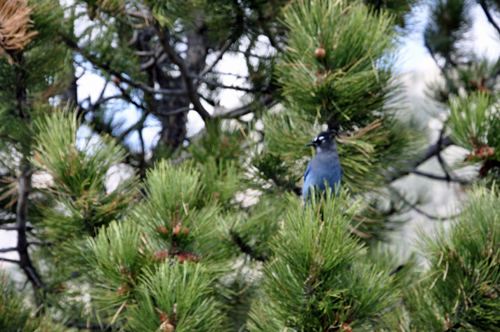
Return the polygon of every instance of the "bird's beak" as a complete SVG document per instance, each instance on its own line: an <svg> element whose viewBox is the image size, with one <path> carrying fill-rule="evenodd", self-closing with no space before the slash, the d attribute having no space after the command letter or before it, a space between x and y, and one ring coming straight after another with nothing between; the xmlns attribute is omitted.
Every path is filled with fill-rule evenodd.
<svg viewBox="0 0 500 332"><path fill-rule="evenodd" d="M313 142L308 143L304 145L306 146L315 146L317 145Z"/></svg>

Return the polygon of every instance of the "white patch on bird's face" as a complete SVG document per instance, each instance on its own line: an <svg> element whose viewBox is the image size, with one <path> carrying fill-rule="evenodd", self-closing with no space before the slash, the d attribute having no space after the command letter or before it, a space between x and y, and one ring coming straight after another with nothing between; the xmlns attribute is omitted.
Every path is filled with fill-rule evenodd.
<svg viewBox="0 0 500 332"><path fill-rule="evenodd" d="M318 136L313 140L316 142L320 144L325 140L325 137L323 136Z"/></svg>

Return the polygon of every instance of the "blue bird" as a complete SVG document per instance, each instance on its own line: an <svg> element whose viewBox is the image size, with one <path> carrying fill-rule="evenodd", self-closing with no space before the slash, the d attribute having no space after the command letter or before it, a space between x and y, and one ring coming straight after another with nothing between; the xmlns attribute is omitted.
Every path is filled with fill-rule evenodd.
<svg viewBox="0 0 500 332"><path fill-rule="evenodd" d="M325 179L331 189L339 191L341 183L341 177L342 171L337 148L332 138L332 135L336 136L339 133L335 130L326 132L322 132L316 136L312 142L305 145L308 146L314 146L316 153L315 155L309 163L304 176L304 184L302 190L303 199L307 199L311 191L310 187L313 186L317 193L325 190Z"/></svg>

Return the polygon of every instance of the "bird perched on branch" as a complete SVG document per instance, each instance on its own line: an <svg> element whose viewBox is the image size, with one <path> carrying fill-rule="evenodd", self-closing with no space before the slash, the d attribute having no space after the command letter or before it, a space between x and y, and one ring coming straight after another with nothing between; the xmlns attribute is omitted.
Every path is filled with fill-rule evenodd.
<svg viewBox="0 0 500 332"><path fill-rule="evenodd" d="M332 137L337 136L339 132L336 130L330 130L332 131L322 132L315 137L312 142L305 145L308 146L314 146L316 153L315 155L309 163L304 176L304 184L302 190L303 199L307 199L311 191L311 187L314 187L316 192L321 192L325 190L325 180L331 189L336 191L340 190L342 170L337 148Z"/></svg>

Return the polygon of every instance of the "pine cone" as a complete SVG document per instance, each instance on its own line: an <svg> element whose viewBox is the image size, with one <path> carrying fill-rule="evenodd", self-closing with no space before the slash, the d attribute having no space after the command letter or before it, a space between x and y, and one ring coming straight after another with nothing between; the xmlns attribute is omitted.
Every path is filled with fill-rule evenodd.
<svg viewBox="0 0 500 332"><path fill-rule="evenodd" d="M162 323L159 328L158 331L165 332L173 332L175 330L175 326L173 325L167 321L166 321Z"/></svg>
<svg viewBox="0 0 500 332"><path fill-rule="evenodd" d="M182 264L187 260L193 262L198 262L202 260L203 259L199 256L193 253L187 252L180 252L178 255L178 259L180 264Z"/></svg>
<svg viewBox="0 0 500 332"><path fill-rule="evenodd" d="M14 63L11 54L16 51L24 49L27 44L31 42L34 37L39 32L31 30L33 23L30 18L32 8L28 5L28 1L24 0L18 0L16 1L0 1L0 56L5 55L7 56L10 63Z"/></svg>
<svg viewBox="0 0 500 332"><path fill-rule="evenodd" d="M168 250L162 250L160 251L155 251L153 255L153 258L160 261L164 261L169 257L169 253Z"/></svg>
<svg viewBox="0 0 500 332"><path fill-rule="evenodd" d="M188 235L190 231L189 228L185 227L181 227L183 226L181 224L177 224L174 229L173 232L176 236L177 235L180 233L183 235ZM182 233L181 231L182 229Z"/></svg>
<svg viewBox="0 0 500 332"><path fill-rule="evenodd" d="M118 289L116 295L119 296L126 294L128 292L129 286L129 285L125 283L121 285Z"/></svg>
<svg viewBox="0 0 500 332"><path fill-rule="evenodd" d="M316 58L321 59L325 58L326 53L324 48L325 47L321 46L319 47L315 50L314 54Z"/></svg>
<svg viewBox="0 0 500 332"><path fill-rule="evenodd" d="M167 228L168 227L161 225L163 226L160 226L156 227L156 230L158 233L169 234L169 232Z"/></svg>
<svg viewBox="0 0 500 332"><path fill-rule="evenodd" d="M479 149L479 154L482 158L486 158L495 154L495 151L493 147L484 146Z"/></svg>

